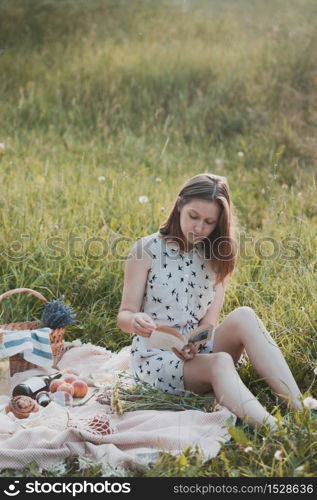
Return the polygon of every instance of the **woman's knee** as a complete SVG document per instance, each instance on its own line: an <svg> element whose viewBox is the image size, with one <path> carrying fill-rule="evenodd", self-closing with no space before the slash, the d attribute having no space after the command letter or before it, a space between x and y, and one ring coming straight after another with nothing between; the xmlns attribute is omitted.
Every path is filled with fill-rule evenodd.
<svg viewBox="0 0 317 500"><path fill-rule="evenodd" d="M250 318L254 319L255 313L255 312L251 307L247 306L241 306L232 311L228 317L228 320L230 316L230 321L236 325L237 326L244 325L252 319Z"/></svg>
<svg viewBox="0 0 317 500"><path fill-rule="evenodd" d="M218 352L211 355L211 357L210 370L212 374L217 374L224 371L233 368L234 370L234 364L232 356L229 353L225 352Z"/></svg>

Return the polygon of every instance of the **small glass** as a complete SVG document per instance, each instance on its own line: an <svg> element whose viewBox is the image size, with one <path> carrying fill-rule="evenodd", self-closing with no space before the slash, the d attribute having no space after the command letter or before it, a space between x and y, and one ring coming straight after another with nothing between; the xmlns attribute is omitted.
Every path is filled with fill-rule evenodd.
<svg viewBox="0 0 317 500"><path fill-rule="evenodd" d="M73 403L73 398L71 394L67 392L63 391L57 391L51 394L51 400L60 405L66 407L72 407Z"/></svg>

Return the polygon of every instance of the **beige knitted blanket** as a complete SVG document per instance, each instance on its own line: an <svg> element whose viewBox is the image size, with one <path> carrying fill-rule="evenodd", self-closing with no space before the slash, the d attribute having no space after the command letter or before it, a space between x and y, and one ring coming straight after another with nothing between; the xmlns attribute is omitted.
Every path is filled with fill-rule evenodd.
<svg viewBox="0 0 317 500"><path fill-rule="evenodd" d="M231 439L226 427L226 421L231 415L234 426L235 416L225 408L221 407L217 412L209 413L196 410L174 411L162 411L150 410L127 412L120 416L110 412L110 406L99 403L93 396L85 405L74 407L65 407L53 402L38 412L23 420L16 418L11 412L6 414L4 408L9 399L8 395L2 394L0 398L0 469L8 468L21 469L34 460L41 468L48 467L72 455L88 457L100 463L106 468L125 467L129 465L143 465L159 451L168 452L176 456L188 447L198 446L205 460L216 456L220 449L221 443ZM58 365L59 369L70 368L93 385L107 384L115 372L128 370L129 348L124 348L118 353L113 353L103 348L75 341L64 354ZM45 373L44 368L14 375L11 381L12 386L36 373ZM91 422L101 424L95 428Z"/></svg>

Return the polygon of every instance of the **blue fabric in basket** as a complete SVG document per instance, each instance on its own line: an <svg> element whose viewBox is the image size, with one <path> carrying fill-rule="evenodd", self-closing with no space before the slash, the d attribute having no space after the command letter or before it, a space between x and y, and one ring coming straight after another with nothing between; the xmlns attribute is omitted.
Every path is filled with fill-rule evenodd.
<svg viewBox="0 0 317 500"><path fill-rule="evenodd" d="M0 344L0 358L8 358L18 353L22 355L26 361L33 363L39 366L48 367L52 367L53 358L50 341L51 328L44 327L32 330L2 330L3 334L3 340Z"/></svg>

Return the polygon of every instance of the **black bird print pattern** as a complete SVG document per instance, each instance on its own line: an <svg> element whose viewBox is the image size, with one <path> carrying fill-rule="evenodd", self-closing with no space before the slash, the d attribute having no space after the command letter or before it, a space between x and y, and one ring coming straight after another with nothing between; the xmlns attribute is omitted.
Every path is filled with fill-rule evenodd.
<svg viewBox="0 0 317 500"><path fill-rule="evenodd" d="M175 328L183 335L197 327L212 303L215 295L215 276L210 267L209 263L204 259L203 252L199 245L189 252L181 253L176 242L165 241L158 232L142 238L144 246L151 257L151 266L148 273L143 299L140 311L145 313L151 317L157 325L165 325ZM173 352L160 349L148 349L147 344L149 338L140 336L135 333L131 347L130 370L137 377L166 392L179 394L184 390L183 375L184 362L177 357ZM211 352L212 346L206 346L203 352Z"/></svg>

